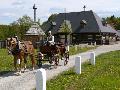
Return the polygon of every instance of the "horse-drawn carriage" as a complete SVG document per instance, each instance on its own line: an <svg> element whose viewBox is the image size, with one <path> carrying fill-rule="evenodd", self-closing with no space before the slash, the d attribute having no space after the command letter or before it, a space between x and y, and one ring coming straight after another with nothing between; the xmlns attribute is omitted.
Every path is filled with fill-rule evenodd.
<svg viewBox="0 0 120 90"><path fill-rule="evenodd" d="M62 43L55 43L54 45L50 45L47 41L47 43L45 43L41 45L40 44L39 51L37 57L37 64L40 68L41 67L43 62L45 61L49 61L50 64L54 64L55 67L59 65L59 60L61 60L59 59L64 60L64 64L65 66L68 62L69 58L69 46L67 46Z"/></svg>
<svg viewBox="0 0 120 90"><path fill-rule="evenodd" d="M35 59L34 58L35 52L34 47L31 41L25 41L21 42L16 39L15 37L10 37L12 38L7 38L7 48L9 53L13 55L14 59L14 66L16 71L20 71L21 73L22 67L22 61L24 61L24 71L26 68L27 60L27 56L29 55L31 59L32 65L32 69L34 70L35 63ZM40 44L39 51L37 54L37 64L40 68L42 66L42 62L45 61L49 61L50 64L54 64L54 66L60 65L59 64L60 57L64 60L64 64L65 66L68 62L69 58L69 48L66 48L69 46L67 46L62 43L55 43L54 45L50 45L48 42L44 44ZM19 67L17 68L18 65L16 64L19 64Z"/></svg>

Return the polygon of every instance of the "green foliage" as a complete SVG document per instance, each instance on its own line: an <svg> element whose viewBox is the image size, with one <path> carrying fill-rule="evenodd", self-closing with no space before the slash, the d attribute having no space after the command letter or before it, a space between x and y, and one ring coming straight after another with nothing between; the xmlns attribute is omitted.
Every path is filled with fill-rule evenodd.
<svg viewBox="0 0 120 90"><path fill-rule="evenodd" d="M9 71L9 72L13 70L13 58L10 54L9 56L8 53L6 49L0 49L0 75Z"/></svg>
<svg viewBox="0 0 120 90"><path fill-rule="evenodd" d="M12 24L11 22L11 25L17 25L22 26L20 25L29 26L33 23L33 21L29 16L25 15L23 16L16 21L15 20Z"/></svg>
<svg viewBox="0 0 120 90"><path fill-rule="evenodd" d="M18 29L19 27L7 25L0 25L0 40L6 40L6 38L13 36L13 35L18 33Z"/></svg>
<svg viewBox="0 0 120 90"><path fill-rule="evenodd" d="M106 22L115 28L116 30L120 30L120 17L115 17L114 15L110 17L108 17L104 20L108 21Z"/></svg>
<svg viewBox="0 0 120 90"><path fill-rule="evenodd" d="M89 50L92 49L97 48L95 47L85 47L81 48L80 46L70 46L70 49L69 54L72 55L73 55L84 52Z"/></svg>
<svg viewBox="0 0 120 90"><path fill-rule="evenodd" d="M0 40L4 40L5 36L7 36L8 35L9 27L8 25L0 25Z"/></svg>
<svg viewBox="0 0 120 90"><path fill-rule="evenodd" d="M94 66L91 65L87 62L82 65L82 74L80 75L78 75L74 73L74 69L73 68L70 70L64 72L58 76L51 80L47 82L47 90L119 90L120 86L120 51L113 51L115 52L111 52L104 54L102 54L97 57L96 58L96 65Z"/></svg>
<svg viewBox="0 0 120 90"><path fill-rule="evenodd" d="M50 26L48 22L49 21L47 21L43 22L43 24L41 26L42 29L45 30L49 30L47 29L51 27Z"/></svg>
<svg viewBox="0 0 120 90"><path fill-rule="evenodd" d="M22 40L24 37L24 35L31 25L32 25L33 21L29 16L25 15L23 16L16 21L15 20L12 24L11 22L11 26L16 27L20 27L18 28L17 29L18 32L17 34Z"/></svg>
<svg viewBox="0 0 120 90"><path fill-rule="evenodd" d="M38 21L36 23L40 26L41 26L41 22L39 18Z"/></svg>
<svg viewBox="0 0 120 90"><path fill-rule="evenodd" d="M48 19L49 22L53 22L55 19L57 15L58 14L52 14Z"/></svg>
<svg viewBox="0 0 120 90"><path fill-rule="evenodd" d="M64 21L61 26L59 32L64 33L71 33L72 31L71 25L69 21L65 20Z"/></svg>
<svg viewBox="0 0 120 90"><path fill-rule="evenodd" d="M0 40L4 40L9 37L16 35L21 39L25 38L24 37L24 35L31 25L33 21L32 20L29 16L24 15L24 16L20 18L16 21L15 21L9 25L0 25Z"/></svg>
<svg viewBox="0 0 120 90"><path fill-rule="evenodd" d="M41 26L42 29L45 30L49 30L51 26L51 23L54 22L55 18L56 18L57 14L52 14L48 19L47 21L43 22L43 24Z"/></svg>

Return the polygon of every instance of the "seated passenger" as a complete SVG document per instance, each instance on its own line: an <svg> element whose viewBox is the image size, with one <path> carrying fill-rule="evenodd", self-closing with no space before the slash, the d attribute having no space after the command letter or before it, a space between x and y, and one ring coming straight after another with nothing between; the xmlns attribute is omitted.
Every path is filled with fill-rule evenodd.
<svg viewBox="0 0 120 90"><path fill-rule="evenodd" d="M53 37L50 30L48 33L47 41L49 45L54 45L55 44L54 39L54 35Z"/></svg>

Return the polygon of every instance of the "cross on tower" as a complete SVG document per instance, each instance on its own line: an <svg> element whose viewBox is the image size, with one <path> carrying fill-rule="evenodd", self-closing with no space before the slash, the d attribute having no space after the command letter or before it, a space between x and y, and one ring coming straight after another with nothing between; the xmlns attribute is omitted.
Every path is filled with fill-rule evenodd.
<svg viewBox="0 0 120 90"><path fill-rule="evenodd" d="M36 13L37 7L36 9L35 3L33 7L34 11L34 22L36 22Z"/></svg>
<svg viewBox="0 0 120 90"><path fill-rule="evenodd" d="M86 8L85 4L83 8L84 8L84 12Z"/></svg>

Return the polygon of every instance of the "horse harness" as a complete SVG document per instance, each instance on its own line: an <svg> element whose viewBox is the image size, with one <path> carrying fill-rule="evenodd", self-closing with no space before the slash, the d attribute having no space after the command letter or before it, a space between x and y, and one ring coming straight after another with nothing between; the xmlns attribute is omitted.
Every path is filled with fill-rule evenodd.
<svg viewBox="0 0 120 90"><path fill-rule="evenodd" d="M21 53L22 49L26 55L28 52L26 45L22 42L21 41L19 45L17 42L15 46L11 51L11 52L13 55L17 55ZM21 44L21 48L20 46Z"/></svg>

